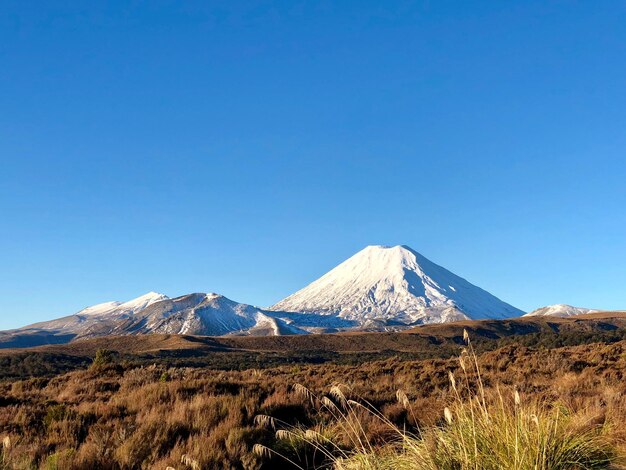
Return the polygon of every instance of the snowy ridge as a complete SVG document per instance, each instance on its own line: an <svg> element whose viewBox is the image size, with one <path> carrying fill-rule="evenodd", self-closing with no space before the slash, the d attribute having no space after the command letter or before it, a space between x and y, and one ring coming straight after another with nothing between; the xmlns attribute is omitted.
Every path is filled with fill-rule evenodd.
<svg viewBox="0 0 626 470"><path fill-rule="evenodd" d="M154 292L150 292L146 294L126 302L112 301L98 304L93 306L87 307L74 314L54 320L42 322L27 326L18 330L27 331L36 331L40 330L53 331L60 333L72 333L79 334L87 330L92 329L97 325L104 325L113 321L131 317L139 313L152 304L168 299L165 295Z"/></svg>
<svg viewBox="0 0 626 470"><path fill-rule="evenodd" d="M123 303L118 301L107 302L88 307L76 313L76 315L129 315L139 312L154 303L162 300L169 299L166 295L154 292L150 292L139 297Z"/></svg>
<svg viewBox="0 0 626 470"><path fill-rule="evenodd" d="M273 312L267 312L252 306L235 302L221 295L213 293L194 293L171 299L163 294L152 292L127 302L108 302L85 308L76 314L47 322L38 323L13 331L13 333L47 333L72 335L73 339L110 335L162 333L218 336L228 334L253 335L306 334L306 329L299 328L291 318L281 318Z"/></svg>
<svg viewBox="0 0 626 470"><path fill-rule="evenodd" d="M163 294L151 292L126 302L113 301L97 304L65 317L32 325L5 333L5 337L13 335L39 335L43 338L58 337L65 341L80 338L110 335L127 335L156 333L202 335L276 335L336 332L356 330L375 331L394 331L418 324L447 322L471 319L515 317L524 313L424 257L406 246L369 246L342 263L314 282L268 309L264 309L234 301L215 293L196 293L170 298Z"/></svg>
<svg viewBox="0 0 626 470"><path fill-rule="evenodd" d="M138 329L130 328L133 333L163 333L219 336L228 334L235 335L262 335L307 334L306 330L297 327L289 321L250 305L236 302L218 294L213 293L207 294L196 293L176 298L166 302L162 302L142 312L139 322L146 325Z"/></svg>
<svg viewBox="0 0 626 470"><path fill-rule="evenodd" d="M301 290L272 306L271 310L333 315L362 322L373 320L395 320L406 324L419 323L435 323L468 319L519 317L523 312L436 264L406 246L370 246L356 254Z"/></svg>
<svg viewBox="0 0 626 470"><path fill-rule="evenodd" d="M116 301L112 301L110 302L106 302L94 305L86 308L78 312L76 315L96 315L107 314L112 312L123 303Z"/></svg>
<svg viewBox="0 0 626 470"><path fill-rule="evenodd" d="M598 312L598 310L573 306L565 304L553 304L555 305L546 306L535 310L524 315L524 317L548 316L563 317L567 317L591 313Z"/></svg>
<svg viewBox="0 0 626 470"><path fill-rule="evenodd" d="M117 310L122 310L128 313L134 313L139 312L156 302L168 299L166 295L155 292L150 292L146 294L136 298L132 300L119 305Z"/></svg>
<svg viewBox="0 0 626 470"><path fill-rule="evenodd" d="M261 310L249 305L235 302L223 296L211 293L212 294L193 294L172 300L174 304L186 301L188 297L192 296L196 302L180 310L175 308L170 312L158 312L155 318L150 318L145 332L160 333L219 335L242 332L255 327L260 323L265 324L267 328L275 332L278 328ZM152 315L152 312L144 312L148 315Z"/></svg>

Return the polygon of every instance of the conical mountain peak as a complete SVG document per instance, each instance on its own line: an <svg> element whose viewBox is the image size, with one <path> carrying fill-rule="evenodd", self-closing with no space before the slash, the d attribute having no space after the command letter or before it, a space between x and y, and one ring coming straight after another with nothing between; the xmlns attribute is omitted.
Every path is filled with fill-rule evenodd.
<svg viewBox="0 0 626 470"><path fill-rule="evenodd" d="M331 314L354 320L392 320L404 323L439 322L471 318L501 318L520 315L522 312L446 269L434 263L406 245L387 246L373 245L360 251L306 287L276 304L271 309L308 313Z"/></svg>
<svg viewBox="0 0 626 470"><path fill-rule="evenodd" d="M80 338L109 335L154 333L218 335L230 334L267 335L316 333L330 331L402 329L420 323L437 323L469 319L516 317L522 312L446 269L436 264L406 245L372 245L364 248L304 288L267 309L237 302L216 293L194 293L171 298L157 292L150 292L125 302L106 302L86 308L75 314L15 330L15 335L26 338L30 345L47 343L49 336ZM532 314L572 314L583 310L561 305L543 309Z"/></svg>

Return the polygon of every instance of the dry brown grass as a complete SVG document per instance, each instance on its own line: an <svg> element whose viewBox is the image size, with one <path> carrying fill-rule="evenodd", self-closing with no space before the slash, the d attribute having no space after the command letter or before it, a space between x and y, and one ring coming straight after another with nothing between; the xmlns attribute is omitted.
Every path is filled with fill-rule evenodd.
<svg viewBox="0 0 626 470"><path fill-rule="evenodd" d="M318 350L341 352L375 352L384 349L399 351L423 351L425 347L431 348L433 338L438 345L451 339L460 340L464 329L468 330L474 340L502 338L544 332L570 333L575 332L606 331L610 329L624 330L626 326L626 312L613 311L594 313L565 318L551 317L525 317L502 320L471 320L440 324L428 324L399 332L375 333L353 332L326 334L271 336L243 336L197 337L185 335L157 334L130 336L115 336L76 340L67 344L58 344L18 349L3 349L0 342L0 357L14 354L18 351L93 357L98 349L106 349L129 354L157 353L162 351L193 352L204 352L222 350L255 351L286 351L290 352Z"/></svg>
<svg viewBox="0 0 626 470"><path fill-rule="evenodd" d="M8 437L8 445L2 447L1 468L123 469L172 467L177 469L210 468L288 468L284 461L273 456L260 456L251 451L255 443L281 451L304 468L319 462L319 455L312 456L307 448L282 448L271 429L259 429L254 422L255 415L264 414L292 424L300 424L311 428L332 421L332 416L296 394L290 384L302 383L318 396L338 382L344 384L346 399L360 398L368 401L396 425L409 430L441 422L444 407L450 405L448 371L461 375L457 360L402 361L394 358L352 366L332 364L285 366L265 370L223 371L198 368L167 368L157 365L135 368L117 364L60 375L52 378L0 383L0 441ZM610 420L617 423L626 421L626 343L596 344L547 350L512 345L480 356L482 377L488 394L498 382L502 393L511 395L516 387L522 396L540 400L558 401L578 415ZM372 442L385 442L387 430L364 412L359 418ZM397 389L404 390L413 410L410 414L397 402ZM626 441L626 428L616 425L610 435L618 444ZM339 444L347 449L352 444L346 440Z"/></svg>
<svg viewBox="0 0 626 470"><path fill-rule="evenodd" d="M366 400L354 400L347 397L351 389L335 384L326 395L320 397L302 385L294 386L297 393L333 417L329 422L318 423L309 428L282 422L266 415L257 416L257 424L276 430L276 437L294 449L309 448L309 455L322 455L322 466L340 470L601 470L614 468L620 459L616 446L618 440L610 427L622 421L611 421L600 408L586 409L573 413L559 401L550 402L535 396L523 399L518 390L506 394L496 385L495 390L486 388L478 359L466 330L462 335L467 344L458 359L462 375L457 378L452 371L448 371L450 386L450 405L444 408L442 424L416 425L407 431L406 419L402 428L389 413L382 412ZM281 458L300 469L306 468L279 451L257 444L253 449L258 456ZM401 389L395 394L399 405L417 422L416 414L408 395Z"/></svg>

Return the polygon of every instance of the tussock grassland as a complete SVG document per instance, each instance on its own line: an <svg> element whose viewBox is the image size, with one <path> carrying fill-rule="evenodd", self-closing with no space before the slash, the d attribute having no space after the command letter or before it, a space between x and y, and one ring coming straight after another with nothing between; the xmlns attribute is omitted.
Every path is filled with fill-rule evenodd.
<svg viewBox="0 0 626 470"><path fill-rule="evenodd" d="M92 367L51 377L0 383L0 468L117 469L312 468L364 469L377 468L510 469L608 468L608 462L626 449L626 341L549 349L512 345L476 356L469 349L462 364L457 358L408 361L392 358L355 365L297 365L235 371L155 365L143 366L115 362L115 358L103 353ZM533 466L536 461L569 463L562 465ZM502 462L512 448L513 456Z"/></svg>
<svg viewBox="0 0 626 470"><path fill-rule="evenodd" d="M308 449L310 455L320 455L323 465L339 470L451 470L460 469L503 470L537 470L600 469L615 468L620 458L606 415L594 410L591 416L589 410L572 413L563 404L532 398L525 402L517 390L509 397L498 388L486 391L477 356L466 332L464 336L467 346L458 358L462 374L459 381L449 370L450 404L443 409L443 423L427 426L416 425L410 430L400 426L366 400L358 401L348 398L349 387L333 385L327 394L321 397L302 385L296 384L293 390L319 409L330 413L332 420L308 428L283 422L267 415L257 415L256 421L258 425L276 430L275 435L295 450ZM304 465L277 450L256 444L253 450L258 456L282 458L297 468L305 469ZM417 424L417 420L410 397L402 390L397 390L396 398ZM377 443L369 431L368 421L373 421L389 434Z"/></svg>
<svg viewBox="0 0 626 470"><path fill-rule="evenodd" d="M106 348L114 354L116 362L125 364L125 368L149 365L156 362L167 367L187 367L223 370L245 370L253 368L273 368L287 364L314 364L329 363L355 365L395 357L405 360L420 360L455 357L463 343L463 330L468 331L472 336L474 347L478 352L492 351L511 344L536 348L554 348L595 343L612 343L626 340L626 314L618 312L606 312L567 318L528 317L503 320L484 320L425 325L401 332L353 333L259 337L236 336L226 337L205 337L164 334L102 337L78 340L67 344L57 344L21 349L3 348L7 344L0 333L0 381L26 379L34 377L52 377L59 374L88 367L98 350Z"/></svg>

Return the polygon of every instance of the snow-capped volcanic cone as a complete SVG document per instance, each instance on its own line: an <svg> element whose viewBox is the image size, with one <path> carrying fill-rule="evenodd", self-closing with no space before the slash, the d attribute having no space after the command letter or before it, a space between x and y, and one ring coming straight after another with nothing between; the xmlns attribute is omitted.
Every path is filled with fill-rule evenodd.
<svg viewBox="0 0 626 470"><path fill-rule="evenodd" d="M573 306L564 304L556 304L554 305L546 306L535 310L531 312L524 315L525 317L538 316L544 316L567 317L591 313L597 312L598 310Z"/></svg>
<svg viewBox="0 0 626 470"><path fill-rule="evenodd" d="M437 323L467 319L502 318L520 316L523 312L429 260L407 246L369 246L342 263L306 287L272 306L270 310L335 315L365 324L375 321L396 322L407 324L426 323Z"/></svg>
<svg viewBox="0 0 626 470"><path fill-rule="evenodd" d="M313 283L266 310L250 305L236 302L217 294L195 293L172 298L153 291L127 302L112 301L88 307L72 315L0 333L0 347L17 347L66 342L81 338L114 335L128 335L158 333L198 335L284 335L358 330L379 331L403 329L410 325L472 319L513 317L524 313L432 262L405 246L386 247L370 246L355 255Z"/></svg>

